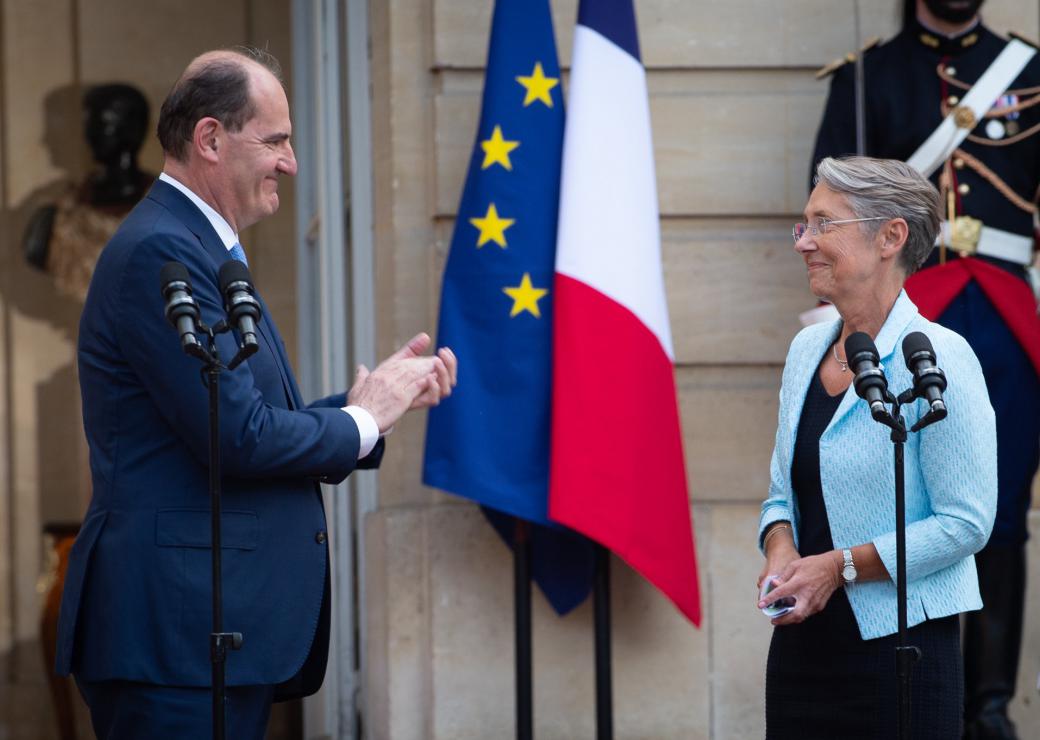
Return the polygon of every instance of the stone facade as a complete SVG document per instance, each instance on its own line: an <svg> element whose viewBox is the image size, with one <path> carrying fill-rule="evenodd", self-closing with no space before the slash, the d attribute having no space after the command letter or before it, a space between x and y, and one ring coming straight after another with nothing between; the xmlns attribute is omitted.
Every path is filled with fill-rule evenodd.
<svg viewBox="0 0 1040 740"><path fill-rule="evenodd" d="M787 234L806 200L810 152L828 88L811 73L854 47L852 4L814 0L709 2L643 0L636 5L651 100L665 267L705 615L700 631L683 621L668 602L615 558L613 572L615 726L617 738L752 738L764 735L763 673L771 626L754 608L755 581L762 562L754 546L758 507L766 491L781 367L800 312L814 304ZM424 423L410 418L395 433L380 480L380 509L366 521L368 581L367 606L366 726L373 738L509 738L513 734L512 558L474 506L419 484ZM389 0L371 6L378 298L389 309L376 316L381 355L415 332L436 324L439 285L479 110L492 3L463 0ZM557 619L539 594L534 613L535 731L539 739L595 736L591 606ZM1016 716L1024 737L1040 733L1036 685L1040 596L1033 589ZM1035 0L989 0L985 9L990 26L1036 35L1040 11ZM898 27L901 2L862 0L863 36L888 36ZM552 2L561 65L569 65L576 0Z"/></svg>
<svg viewBox="0 0 1040 740"><path fill-rule="evenodd" d="M637 0L637 11L651 97L664 255L704 608L702 629L687 624L664 598L615 558L612 569L615 733L618 738L743 740L763 735L763 672L770 627L752 604L760 559L753 545L758 505L765 492L781 366L800 311L813 304L786 233L804 204L811 145L827 89L811 72L854 47L851 4L824 0ZM92 82L127 81L142 87L155 108L188 59L204 49L244 42L267 44L289 70L290 1L0 0L0 487L0 739L54 737L37 640L41 577L47 568L42 523L79 517L89 492L82 481L78 403L72 373L78 307L21 260L20 232L29 212L63 182L81 178L90 162L78 132L78 93ZM424 418L415 416L398 425L379 479L379 509L364 522L366 574L363 706L366 737L381 740L451 740L507 738L514 734L511 557L472 504L420 485ZM382 357L417 331L435 328L440 280L478 113L492 0L376 0L370 1L378 350ZM534 606L535 724L538 738L594 737L592 615L589 603L560 620L537 594ZM285 188L281 213L244 236L254 277L296 355L292 188ZM1040 736L1040 588L1030 589L1016 719L1023 737ZM1040 36L1040 8L1035 0L988 0L987 23ZM897 0L861 0L864 36L891 34L898 24ZM562 65L568 66L577 0L552 0ZM271 735L288 736L300 723L294 709L276 716ZM154 172L161 166L157 144L150 140L141 163ZM1033 570L1040 568L1040 545L1034 538L1029 549ZM1040 533L1040 512L1033 511L1032 530Z"/></svg>

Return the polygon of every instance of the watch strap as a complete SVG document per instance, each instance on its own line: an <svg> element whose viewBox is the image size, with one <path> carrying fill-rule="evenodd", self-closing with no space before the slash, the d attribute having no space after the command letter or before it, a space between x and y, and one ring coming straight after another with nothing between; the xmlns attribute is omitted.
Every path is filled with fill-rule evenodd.
<svg viewBox="0 0 1040 740"><path fill-rule="evenodd" d="M846 584L855 582L858 575L853 558L851 549L847 548L843 548L841 552L843 557L842 576Z"/></svg>

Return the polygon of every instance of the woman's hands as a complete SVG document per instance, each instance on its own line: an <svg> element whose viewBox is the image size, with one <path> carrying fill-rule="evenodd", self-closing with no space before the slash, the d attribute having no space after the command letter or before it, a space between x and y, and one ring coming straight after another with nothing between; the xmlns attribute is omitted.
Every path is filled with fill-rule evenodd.
<svg viewBox="0 0 1040 740"><path fill-rule="evenodd" d="M840 551L835 551L801 558L793 547L778 543L770 547L766 565L759 579L760 589L763 578L769 574L777 574L775 581L778 585L770 592L766 600L760 600L757 607L762 608L785 597L795 597L795 606L791 612L771 620L773 625L786 625L799 623L822 610L835 590L842 585Z"/></svg>
<svg viewBox="0 0 1040 740"><path fill-rule="evenodd" d="M771 543L767 555L765 563L758 577L757 585L760 590L767 575L780 575L784 573L790 564L801 557L788 537L787 541Z"/></svg>

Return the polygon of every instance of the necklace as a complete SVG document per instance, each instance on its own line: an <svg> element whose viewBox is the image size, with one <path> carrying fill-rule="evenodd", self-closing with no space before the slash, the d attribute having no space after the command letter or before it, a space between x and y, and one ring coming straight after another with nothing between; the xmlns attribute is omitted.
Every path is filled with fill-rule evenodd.
<svg viewBox="0 0 1040 740"><path fill-rule="evenodd" d="M837 352L837 347L836 343L832 345L833 356L835 360L841 368L841 372L848 372L848 361L840 359Z"/></svg>

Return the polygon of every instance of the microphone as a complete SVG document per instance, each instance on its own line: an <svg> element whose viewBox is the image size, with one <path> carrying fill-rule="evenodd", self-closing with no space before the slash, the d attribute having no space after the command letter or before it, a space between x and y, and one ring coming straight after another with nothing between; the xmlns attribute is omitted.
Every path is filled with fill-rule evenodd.
<svg viewBox="0 0 1040 740"><path fill-rule="evenodd" d="M205 353L195 334L197 324L200 319L200 312L197 304L192 296L192 290L187 269L183 264L172 260L164 265L160 273L161 292L165 301L165 318L173 325L180 337L182 348L187 354L198 357Z"/></svg>
<svg viewBox="0 0 1040 740"><path fill-rule="evenodd" d="M239 331L241 341L239 352L228 366L231 370L258 350L256 327L261 315L260 304L253 295L254 289L248 269L242 262L233 259L223 263L219 269L218 279L230 325Z"/></svg>
<svg viewBox="0 0 1040 740"><path fill-rule="evenodd" d="M856 374L853 382L857 395L867 401L870 408L871 415L876 421L885 422L890 418L885 405L885 400L887 393L887 380L880 366L880 360L874 343L868 334L861 332L855 332L846 339L844 346L847 362Z"/></svg>
<svg viewBox="0 0 1040 740"><path fill-rule="evenodd" d="M947 381L944 373L936 364L936 356L929 338L923 332L912 332L904 338L902 348L907 367L914 376L913 393L915 397L923 398L929 405L928 415L934 422L947 416L947 408L942 395L947 386Z"/></svg>

